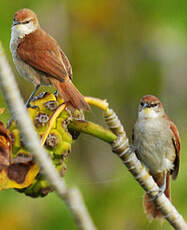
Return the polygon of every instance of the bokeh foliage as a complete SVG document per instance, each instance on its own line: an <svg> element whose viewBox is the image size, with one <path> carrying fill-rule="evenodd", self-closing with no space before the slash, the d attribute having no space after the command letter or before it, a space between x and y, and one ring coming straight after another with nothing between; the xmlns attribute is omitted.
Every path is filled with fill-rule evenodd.
<svg viewBox="0 0 187 230"><path fill-rule="evenodd" d="M180 172L177 181L172 184L173 202L187 220L187 201L186 197L187 187L185 182L187 177L185 166L187 159L185 152L187 148L186 120L187 106L186 47L187 4L185 0L178 1L170 0L163 1L129 0L63 0L59 1L47 0L0 0L0 36L18 81L23 96L26 100L33 88L32 84L20 78L13 65L9 49L10 29L14 12L21 8L28 7L37 12L42 26L55 37L69 58L73 68L74 82L83 94L107 99L112 107L118 114L130 137L133 124L136 118L138 101L144 94L154 94L161 98L169 115L176 123L180 131L182 143ZM68 172L65 179L69 185L77 185L82 191L91 214L98 228L103 230L122 229L171 229L166 222L161 226L159 222L148 223L142 209L142 200L143 194L142 190L132 178L118 159L111 154L110 146L92 137L82 135L74 145L68 164ZM55 194L51 194L43 199L32 199L11 191L2 191L0 195L1 206L0 211L0 228L8 229L56 229L76 229L69 212ZM91 113L85 115L87 119L102 123L101 113L94 108ZM1 119L5 122L9 119L7 109ZM0 107L6 106L1 94L0 99Z"/></svg>

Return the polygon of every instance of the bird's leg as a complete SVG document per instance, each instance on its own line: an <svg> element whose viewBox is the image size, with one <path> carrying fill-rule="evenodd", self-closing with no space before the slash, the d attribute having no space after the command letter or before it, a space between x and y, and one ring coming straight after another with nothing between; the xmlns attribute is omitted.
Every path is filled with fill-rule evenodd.
<svg viewBox="0 0 187 230"><path fill-rule="evenodd" d="M54 94L55 97L59 96L58 95L58 91L56 89L53 94Z"/></svg>
<svg viewBox="0 0 187 230"><path fill-rule="evenodd" d="M39 84L35 86L35 88L29 97L25 105L27 108L35 108L38 106L31 106L30 103L32 100L35 94L39 88L40 86L40 84ZM9 127L14 119L13 115L10 120L8 121L8 125Z"/></svg>
<svg viewBox="0 0 187 230"><path fill-rule="evenodd" d="M158 196L162 195L165 191L166 189L166 182L167 174L165 170L164 173L164 181L162 185L160 186Z"/></svg>
<svg viewBox="0 0 187 230"><path fill-rule="evenodd" d="M40 84L39 84L35 86L35 88L29 97L25 105L26 105L27 108L32 107L30 104L30 102L31 102L33 98L40 86Z"/></svg>
<svg viewBox="0 0 187 230"><path fill-rule="evenodd" d="M163 183L159 188L158 194L153 198L150 200L155 200L159 197L165 192L166 188L167 173L165 170L164 173L164 182Z"/></svg>
<svg viewBox="0 0 187 230"><path fill-rule="evenodd" d="M131 146L130 144L131 151L136 153L137 149L137 147L136 146L132 144Z"/></svg>

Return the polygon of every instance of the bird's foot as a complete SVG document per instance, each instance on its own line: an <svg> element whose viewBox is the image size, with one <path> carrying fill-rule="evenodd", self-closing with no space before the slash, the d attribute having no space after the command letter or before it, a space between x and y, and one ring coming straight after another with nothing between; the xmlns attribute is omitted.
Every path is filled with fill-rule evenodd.
<svg viewBox="0 0 187 230"><path fill-rule="evenodd" d="M53 93L55 97L58 97L58 91L56 90L55 89L54 93Z"/></svg>
<svg viewBox="0 0 187 230"><path fill-rule="evenodd" d="M162 186L159 187L159 191L158 192L155 196L156 197L154 197L150 200L154 200L153 201L157 199L159 197L165 192L166 188L166 174L168 173L164 172L164 181L162 185Z"/></svg>
<svg viewBox="0 0 187 230"><path fill-rule="evenodd" d="M130 148L132 152L136 152L137 148L135 145L130 145Z"/></svg>
<svg viewBox="0 0 187 230"><path fill-rule="evenodd" d="M159 197L165 192L166 186L163 184L159 189L158 193L152 198L150 199L153 201L157 199L159 198L157 197Z"/></svg>
<svg viewBox="0 0 187 230"><path fill-rule="evenodd" d="M27 109L29 108L36 109L34 108L39 108L39 107L35 105L32 105L29 103L30 104L26 103L25 105Z"/></svg>

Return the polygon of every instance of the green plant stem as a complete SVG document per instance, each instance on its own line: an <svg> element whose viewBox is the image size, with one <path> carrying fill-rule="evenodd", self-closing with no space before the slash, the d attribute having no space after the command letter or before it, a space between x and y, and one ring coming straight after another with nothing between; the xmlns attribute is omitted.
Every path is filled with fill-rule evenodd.
<svg viewBox="0 0 187 230"><path fill-rule="evenodd" d="M117 137L113 132L108 129L101 126L92 122L84 120L79 120L73 119L68 126L68 129L70 129L81 132L94 136L100 139L109 143L112 143L115 139L116 141Z"/></svg>

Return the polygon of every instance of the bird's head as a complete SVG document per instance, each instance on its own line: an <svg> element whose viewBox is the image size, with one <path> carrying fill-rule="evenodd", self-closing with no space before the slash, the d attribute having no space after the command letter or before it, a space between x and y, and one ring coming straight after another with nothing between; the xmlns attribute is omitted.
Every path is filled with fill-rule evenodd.
<svg viewBox="0 0 187 230"><path fill-rule="evenodd" d="M144 119L153 118L157 118L158 116L162 116L164 113L164 109L162 104L158 98L152 95L146 95L145 97L144 95L140 101L139 107L139 111L138 116L141 118L146 118Z"/></svg>
<svg viewBox="0 0 187 230"><path fill-rule="evenodd" d="M39 26L38 20L36 15L32 10L25 8L18 11L14 14L12 27L12 31L16 33L16 34L19 38L23 38L26 35L31 33L35 31Z"/></svg>

